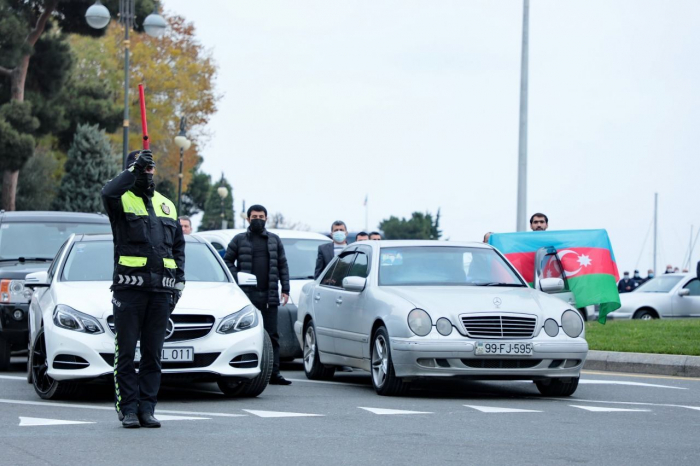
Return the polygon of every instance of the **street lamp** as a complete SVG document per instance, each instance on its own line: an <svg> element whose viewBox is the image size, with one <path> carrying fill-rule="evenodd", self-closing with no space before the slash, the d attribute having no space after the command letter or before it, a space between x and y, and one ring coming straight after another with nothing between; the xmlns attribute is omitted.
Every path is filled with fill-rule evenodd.
<svg viewBox="0 0 700 466"><path fill-rule="evenodd" d="M129 116L129 50L130 46L129 35L129 30L133 27L135 16L135 0L119 0L119 21L124 27L125 31L123 45L124 43L124 106L123 129L123 165L126 169L126 160L128 152ZM101 4L100 0L96 0L95 4L89 7L85 15L86 21L90 27L97 29L101 29L107 26L110 20L110 15L108 10L105 6ZM157 3L153 13L146 18L144 22L144 29L148 35L156 38L162 35L165 29L166 25L164 18L158 14Z"/></svg>
<svg viewBox="0 0 700 466"><path fill-rule="evenodd" d="M174 139L175 144L180 148L180 155L178 188L177 207L177 212L180 212L181 199L182 187L183 171L184 151L189 149L191 145L191 141L187 138L185 130L186 120L184 116L180 119L180 132Z"/></svg>
<svg viewBox="0 0 700 466"><path fill-rule="evenodd" d="M227 222L225 219L224 201L228 195L228 189L222 185L217 188L217 192L221 199L221 229L224 230L227 228Z"/></svg>

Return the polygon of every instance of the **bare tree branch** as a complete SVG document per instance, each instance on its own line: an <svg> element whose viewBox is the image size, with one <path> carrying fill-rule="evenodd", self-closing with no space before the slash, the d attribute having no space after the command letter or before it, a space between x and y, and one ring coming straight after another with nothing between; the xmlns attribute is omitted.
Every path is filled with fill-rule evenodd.
<svg viewBox="0 0 700 466"><path fill-rule="evenodd" d="M10 77L12 73L13 70L12 69L8 69L4 67L0 66L0 75L7 77Z"/></svg>
<svg viewBox="0 0 700 466"><path fill-rule="evenodd" d="M56 8L58 0L48 0L45 6L44 10L41 14L34 29L30 32L26 40L27 44L34 46L39 38L43 32L48 19Z"/></svg>

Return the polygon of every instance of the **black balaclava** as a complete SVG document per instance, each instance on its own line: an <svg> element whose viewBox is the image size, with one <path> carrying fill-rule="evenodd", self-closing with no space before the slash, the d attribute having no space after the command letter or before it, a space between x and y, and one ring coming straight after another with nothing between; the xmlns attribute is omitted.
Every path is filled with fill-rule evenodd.
<svg viewBox="0 0 700 466"><path fill-rule="evenodd" d="M250 222L250 227L252 232L258 234L262 233L265 227L265 225L266 221L262 219L252 219Z"/></svg>
<svg viewBox="0 0 700 466"><path fill-rule="evenodd" d="M134 185L133 190L136 194L143 196L153 197L155 190L155 184L153 181L153 174L151 173L141 172L137 177Z"/></svg>

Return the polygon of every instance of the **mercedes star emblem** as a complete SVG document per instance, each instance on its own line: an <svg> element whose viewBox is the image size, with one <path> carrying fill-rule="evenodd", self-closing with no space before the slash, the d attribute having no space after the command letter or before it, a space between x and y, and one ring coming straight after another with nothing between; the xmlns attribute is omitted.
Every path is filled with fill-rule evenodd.
<svg viewBox="0 0 700 466"><path fill-rule="evenodd" d="M498 297L497 297L493 299L493 304L498 308L502 304L502 300Z"/></svg>
<svg viewBox="0 0 700 466"><path fill-rule="evenodd" d="M168 318L168 322L166 327L166 331L165 340L168 340L173 334L175 329L173 320Z"/></svg>

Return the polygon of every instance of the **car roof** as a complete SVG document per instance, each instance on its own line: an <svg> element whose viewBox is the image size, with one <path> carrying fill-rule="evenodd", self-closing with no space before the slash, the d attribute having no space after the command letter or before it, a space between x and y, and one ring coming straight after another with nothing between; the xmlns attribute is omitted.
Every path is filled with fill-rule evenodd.
<svg viewBox="0 0 700 466"><path fill-rule="evenodd" d="M364 240L366 241L354 242L347 246L352 246L367 245L374 248L403 247L473 247L485 249L493 249L491 246L482 242L452 242L432 240Z"/></svg>
<svg viewBox="0 0 700 466"><path fill-rule="evenodd" d="M95 233L93 234L76 234L75 238L75 242L84 242L107 241L113 242L113 234L99 234ZM203 243L199 238L194 237L191 235L184 235L185 240L186 242Z"/></svg>
<svg viewBox="0 0 700 466"><path fill-rule="evenodd" d="M331 241L328 237L314 232L284 229L268 229L267 231L273 233L281 238L308 239ZM201 235L202 237L213 236L223 237L231 239L238 234L248 231L244 229L227 229L225 230L209 230L195 233L197 235Z"/></svg>
<svg viewBox="0 0 700 466"><path fill-rule="evenodd" d="M0 223L5 222L9 223L16 222L75 222L84 223L109 224L109 218L105 215L101 213L68 212L56 211L14 211L8 212L4 211L0 211Z"/></svg>

